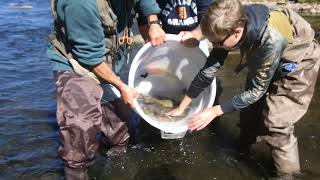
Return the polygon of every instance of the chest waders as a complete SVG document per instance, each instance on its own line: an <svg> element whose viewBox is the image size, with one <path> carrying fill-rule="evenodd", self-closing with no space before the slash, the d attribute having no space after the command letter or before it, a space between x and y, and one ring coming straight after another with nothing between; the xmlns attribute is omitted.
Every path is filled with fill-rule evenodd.
<svg viewBox="0 0 320 180"><path fill-rule="evenodd" d="M63 71L54 71L54 75L56 83L57 103L57 121L59 128L60 141L59 154L65 165L65 173L66 179L90 179L87 175L87 167L91 166L94 162L96 152L100 144L99 140L109 148L116 149L112 152L120 151L125 149L130 137L127 125L128 115L131 110L130 107L126 106L121 99L117 99L109 103L101 103L101 99L104 92L100 85L95 82L100 82L90 68L80 65L75 57L72 53L72 46L67 41L65 29L61 20L57 17L56 10L56 0L52 0L51 3L54 20L54 32L50 36L50 41L57 53L66 59L76 73L72 73ZM111 8L110 1L104 0L96 0L105 37L106 57L105 61L113 66L118 49L117 32L117 17ZM96 81L83 77L95 78ZM98 135L101 135L98 140Z"/></svg>
<svg viewBox="0 0 320 180"><path fill-rule="evenodd" d="M319 44L314 38L314 32L309 23L302 18L299 14L289 9L285 8L278 12L274 12L270 16L269 23L270 29L276 30L288 42L284 50L281 55L281 62L288 63L296 65L286 74L278 79L274 79L269 86L268 92L260 100L249 107L242 110L240 114L240 140L243 146L246 151L250 150L250 145L264 140L269 146L271 151L271 155L277 172L279 176L285 179L293 179L288 175L300 172L300 166L298 146L298 140L294 133L294 126L304 115L307 111L312 98L317 80L320 63L320 48ZM273 36L277 35L274 32Z"/></svg>
<svg viewBox="0 0 320 180"><path fill-rule="evenodd" d="M116 68L124 63L120 60L124 61L119 54L119 46L117 34L117 27L118 21L117 17L112 9L111 4L109 0L97 0L97 5L99 12L101 22L103 27L105 44L105 56L104 61L112 68L115 73L119 72L120 68ZM67 59L75 72L80 75L91 78L100 84L101 80L92 72L90 68L85 66L81 65L73 55L71 50L72 48L65 38L65 28L61 20L57 17L56 6L57 0L51 0L51 9L54 20L54 32L49 35L49 41L52 45L55 51ZM133 1L125 1L126 10L125 14L126 18L126 29L130 29L127 27L131 27L133 23L133 15L136 13L133 11L134 3ZM128 49L130 46L127 42L121 47L123 54L128 55Z"/></svg>

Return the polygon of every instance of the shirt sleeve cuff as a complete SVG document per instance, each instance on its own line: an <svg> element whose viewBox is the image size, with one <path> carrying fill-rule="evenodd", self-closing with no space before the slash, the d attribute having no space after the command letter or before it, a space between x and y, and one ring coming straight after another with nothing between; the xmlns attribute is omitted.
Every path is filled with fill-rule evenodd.
<svg viewBox="0 0 320 180"><path fill-rule="evenodd" d="M186 95L192 98L197 98L199 95L203 90L204 89L200 88L192 87L193 88L189 88L187 91Z"/></svg>
<svg viewBox="0 0 320 180"><path fill-rule="evenodd" d="M105 59L104 57L100 58L93 58L89 60L78 59L79 62L85 66L92 67L96 66L102 63Z"/></svg>
<svg viewBox="0 0 320 180"><path fill-rule="evenodd" d="M155 2L147 0L150 2L142 1L144 2L139 2L141 3L140 8L141 8L141 12L142 16L147 16L155 14L159 14L161 10L158 4L154 1Z"/></svg>
<svg viewBox="0 0 320 180"><path fill-rule="evenodd" d="M234 107L232 99L230 100L229 100L221 105L221 108L224 113L227 113L236 111L238 110Z"/></svg>

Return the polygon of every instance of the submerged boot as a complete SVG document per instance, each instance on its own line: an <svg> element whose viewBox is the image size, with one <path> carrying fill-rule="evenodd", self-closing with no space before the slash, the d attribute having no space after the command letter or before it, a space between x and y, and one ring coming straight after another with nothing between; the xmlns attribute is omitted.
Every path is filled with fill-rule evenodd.
<svg viewBox="0 0 320 180"><path fill-rule="evenodd" d="M87 171L88 171L87 168L72 168L65 166L64 168L65 176L66 180L89 180L88 174Z"/></svg>
<svg viewBox="0 0 320 180"><path fill-rule="evenodd" d="M109 150L106 155L115 156L122 155L127 152L127 148L129 141L130 136L128 132L128 128L126 122L126 114L123 110L129 109L125 106L120 106L124 103L117 101L115 101L110 103L103 106L102 107L102 120L101 129L103 133L102 141L103 143Z"/></svg>
<svg viewBox="0 0 320 180"><path fill-rule="evenodd" d="M129 137L128 139L123 142L123 143L110 147L107 153L108 156L120 156L124 155L127 151L128 146L129 142Z"/></svg>

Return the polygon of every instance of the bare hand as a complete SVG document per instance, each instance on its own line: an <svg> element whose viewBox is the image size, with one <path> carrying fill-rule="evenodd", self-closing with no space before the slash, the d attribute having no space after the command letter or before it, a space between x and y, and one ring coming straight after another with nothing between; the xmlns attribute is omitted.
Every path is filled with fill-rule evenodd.
<svg viewBox="0 0 320 180"><path fill-rule="evenodd" d="M192 32L190 31L182 31L177 35L181 37L181 42L184 46L189 47L195 47L199 45L199 40L195 38Z"/></svg>
<svg viewBox="0 0 320 180"><path fill-rule="evenodd" d="M134 97L135 99L138 95L138 93L136 89L128 87L129 86L126 86L120 90L121 96L122 100L123 98L124 103L128 105L133 108L134 106Z"/></svg>
<svg viewBox="0 0 320 180"><path fill-rule="evenodd" d="M154 46L158 46L164 43L165 41L166 43L166 35L165 33L159 24L151 24L149 28L149 33L148 31L149 38L148 38L150 41L153 47Z"/></svg>
<svg viewBox="0 0 320 180"><path fill-rule="evenodd" d="M176 108L164 114L170 117L174 117L179 116L182 114L183 114L184 110L178 107L179 108Z"/></svg>
<svg viewBox="0 0 320 180"><path fill-rule="evenodd" d="M216 105L218 106L214 106L211 108L207 108L205 109L201 112L194 114L189 123L189 129L192 131L196 130L197 131L198 131L204 128L213 120L217 117L223 114L223 112L221 109L220 105Z"/></svg>

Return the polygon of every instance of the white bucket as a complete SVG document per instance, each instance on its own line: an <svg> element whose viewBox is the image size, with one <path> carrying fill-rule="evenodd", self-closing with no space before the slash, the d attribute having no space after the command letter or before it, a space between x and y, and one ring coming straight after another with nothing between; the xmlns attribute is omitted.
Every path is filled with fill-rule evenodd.
<svg viewBox="0 0 320 180"><path fill-rule="evenodd" d="M159 96L174 100L183 91L188 88L191 82L205 63L207 57L198 47L194 48L188 48L181 45L179 37L177 35L167 34L167 42L160 46L156 47L152 47L150 43L146 43L139 51L133 60L129 73L129 86L137 89L140 94L144 95ZM138 102L139 101L135 101L135 110L143 119L153 126L161 130L162 137L168 139L179 138L183 137L188 128L188 123L192 115L207 107L212 107L216 93L216 81L214 80L212 84L206 89L194 100L190 106L190 110L185 117L174 121L161 121L158 119L145 114ZM150 71L150 69L156 69L161 72L161 75L150 75L146 77L146 73Z"/></svg>

